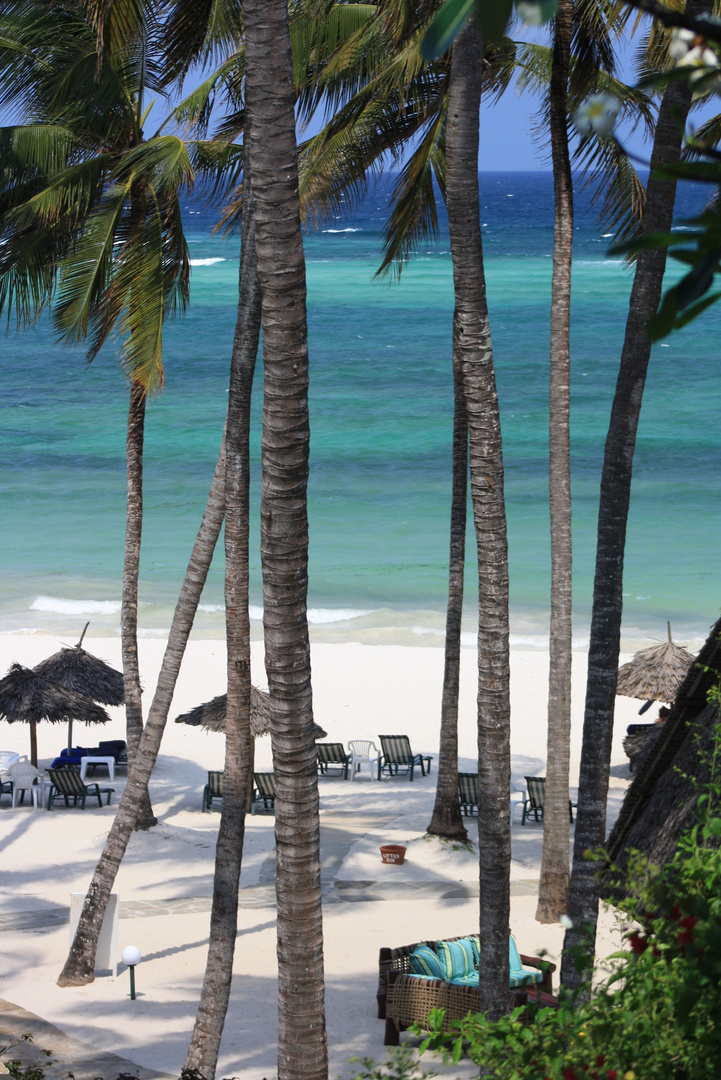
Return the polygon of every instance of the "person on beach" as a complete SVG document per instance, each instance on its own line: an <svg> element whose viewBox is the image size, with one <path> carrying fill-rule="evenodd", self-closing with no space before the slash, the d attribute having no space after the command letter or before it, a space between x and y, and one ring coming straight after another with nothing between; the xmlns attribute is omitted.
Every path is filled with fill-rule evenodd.
<svg viewBox="0 0 721 1080"><path fill-rule="evenodd" d="M666 706L660 706L658 717L657 716L655 723L664 723L668 716L670 711Z"/></svg>

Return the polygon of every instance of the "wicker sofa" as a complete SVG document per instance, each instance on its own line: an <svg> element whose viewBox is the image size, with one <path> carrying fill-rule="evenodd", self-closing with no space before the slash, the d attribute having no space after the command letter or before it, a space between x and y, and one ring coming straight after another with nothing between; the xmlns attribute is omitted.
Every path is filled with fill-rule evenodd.
<svg viewBox="0 0 721 1080"><path fill-rule="evenodd" d="M400 1032L415 1024L427 1028L429 1012L433 1009L445 1009L443 1030L449 1030L454 1021L462 1019L469 1013L479 1012L480 1001L478 986L452 983L435 978L422 978L411 971L410 955L422 944L435 950L436 941L424 941L396 948L381 948L379 953L378 1018L386 1021L384 1045L398 1045ZM542 979L536 986L509 989L509 1007L515 1007L533 1000L542 1005L556 1005L557 1001L552 995L552 975L556 965L536 957L519 954L524 967L542 971ZM446 940L459 941L461 936Z"/></svg>

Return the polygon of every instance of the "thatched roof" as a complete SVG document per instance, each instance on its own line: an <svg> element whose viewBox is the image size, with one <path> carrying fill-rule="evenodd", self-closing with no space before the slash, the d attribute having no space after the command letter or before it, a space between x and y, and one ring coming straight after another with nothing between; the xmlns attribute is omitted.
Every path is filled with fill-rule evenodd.
<svg viewBox="0 0 721 1080"><path fill-rule="evenodd" d="M681 834L696 822L695 810L698 792L683 773L701 783L709 777L703 749L709 748L719 716L717 709L708 705L707 692L716 683L721 665L721 619L712 627L709 637L681 685L666 721L659 726L660 732L649 753L641 763L637 774L625 797L619 816L607 843L608 856L621 868L625 868L629 848L637 849L656 863L664 862L673 851Z"/></svg>
<svg viewBox="0 0 721 1080"><path fill-rule="evenodd" d="M200 726L209 731L224 733L227 708L227 694L222 694L203 704L199 705L188 712L177 717L175 722L195 726ZM251 731L255 737L270 733L270 698L268 693L251 685ZM314 738L323 738L327 733L315 724Z"/></svg>
<svg viewBox="0 0 721 1080"><path fill-rule="evenodd" d="M10 723L17 722L35 723L46 720L55 723L76 720L86 723L105 723L110 719L105 711L87 697L59 685L33 670L14 662L7 675L0 681L0 717Z"/></svg>
<svg viewBox="0 0 721 1080"><path fill-rule="evenodd" d="M114 706L124 704L124 682L122 673L111 667L103 660L92 655L79 645L72 647L66 647L36 665L35 672L66 688L88 697L93 701Z"/></svg>
<svg viewBox="0 0 721 1080"><path fill-rule="evenodd" d="M673 702L683 681L687 675L694 658L687 650L675 644L671 638L670 624L668 624L668 641L639 651L634 656L631 661L621 667L618 673L617 694L645 700L668 702Z"/></svg>

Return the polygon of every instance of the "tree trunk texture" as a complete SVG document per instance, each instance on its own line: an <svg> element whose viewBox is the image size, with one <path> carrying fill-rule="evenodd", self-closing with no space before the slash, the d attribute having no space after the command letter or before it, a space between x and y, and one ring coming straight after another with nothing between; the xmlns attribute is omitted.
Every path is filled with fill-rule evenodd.
<svg viewBox="0 0 721 1080"><path fill-rule="evenodd" d="M80 919L66 962L58 980L58 986L82 985L93 981L98 940L109 897L142 803L158 753L186 645L223 521L224 506L225 450L223 442L202 521L192 552L174 615L154 697L133 765L129 767L127 784L87 893Z"/></svg>
<svg viewBox="0 0 721 1080"><path fill-rule="evenodd" d="M457 349L454 342L453 357L454 404L452 459L452 496L450 522L449 588L447 611L438 772L435 802L431 821L427 829L427 833L465 842L469 838L461 816L458 792L458 715L464 574L468 466L468 426L463 389L463 378Z"/></svg>
<svg viewBox="0 0 721 1080"><path fill-rule="evenodd" d="M570 867L569 851L570 833L568 801L570 758L572 639L572 561L570 435L570 315L573 226L573 188L568 142L568 83L572 30L573 0L560 0L555 19L550 95L550 121L555 203L554 242L551 311L549 414L549 488L551 547L551 580L546 785L542 859L536 919L542 923L555 923L567 910Z"/></svg>
<svg viewBox="0 0 721 1080"><path fill-rule="evenodd" d="M126 444L127 496L126 527L121 614L121 641L126 719L128 767L132 767L143 730L142 699L138 656L137 623L139 570L143 513L143 459L146 404L146 389L138 382L134 380L131 384ZM157 824L150 801L149 792L145 792L137 819L136 829L148 829Z"/></svg>
<svg viewBox="0 0 721 1080"><path fill-rule="evenodd" d="M278 1080L326 1080L328 1072L325 1019L317 761L314 741L307 610L307 491L309 439L308 396L308 361L305 270L299 210L292 60L286 0L242 0L246 39L246 96L251 112L251 177L255 210L258 269L261 287L264 382L262 450L261 553L263 580L265 659L271 699L271 733L275 778L278 987Z"/></svg>
<svg viewBox="0 0 721 1080"><path fill-rule="evenodd" d="M623 562L631 485L634 448L651 345L646 333L646 322L655 314L660 301L666 258L666 249L641 251L638 255L623 348L605 449L601 483L595 573L577 815L568 913L574 924L565 934L561 981L566 988L587 993L592 969L598 911L597 864L585 858L585 853L604 844L606 829L606 810L622 613ZM691 98L688 83L676 80L668 83L660 106L655 134L643 227L644 234L671 229L676 188L675 182L654 179L654 169L679 159ZM689 0L686 14L695 15L702 9L704 0Z"/></svg>
<svg viewBox="0 0 721 1080"><path fill-rule="evenodd" d="M253 739L250 726L251 671L250 666L249 569L250 410L252 387L259 340L261 315L252 206L247 173L249 156L246 150L238 312L232 354L226 437L225 521L225 595L228 662L226 727L222 809L217 844L208 954L200 1002L183 1070L196 1070L206 1080L214 1078L230 993L237 928L238 887L242 860L247 793L252 786Z"/></svg>
<svg viewBox="0 0 721 1080"><path fill-rule="evenodd" d="M446 188L455 294L455 333L462 370L469 429L471 493L477 544L479 601L478 655L478 710L480 889L481 992L480 1009L495 1018L509 1011L509 883L511 851L509 809L510 777L510 733L507 546L500 423L486 297L480 221L478 181L479 112L482 49L472 20L453 45L446 140Z"/></svg>

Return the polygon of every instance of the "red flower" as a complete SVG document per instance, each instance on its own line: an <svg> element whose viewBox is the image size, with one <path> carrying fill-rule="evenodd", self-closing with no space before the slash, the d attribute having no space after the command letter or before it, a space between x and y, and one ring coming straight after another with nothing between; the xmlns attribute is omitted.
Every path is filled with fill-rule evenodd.
<svg viewBox="0 0 721 1080"><path fill-rule="evenodd" d="M596 1061L596 1065L600 1067L604 1065L605 1061L605 1057L601 1052L597 1057Z"/></svg>
<svg viewBox="0 0 721 1080"><path fill-rule="evenodd" d="M613 1069L609 1069L606 1073L608 1080L617 1080L617 1071Z"/></svg>
<svg viewBox="0 0 721 1080"><path fill-rule="evenodd" d="M641 955L648 947L649 943L647 939L641 937L637 932L635 932L628 937L629 942L633 951L637 955Z"/></svg>
<svg viewBox="0 0 721 1080"><path fill-rule="evenodd" d="M681 911L679 905L674 905L671 909L669 913L664 917L668 920L673 919L679 919L681 916Z"/></svg>
<svg viewBox="0 0 721 1080"><path fill-rule="evenodd" d="M575 1071L570 1067L565 1067L563 1075L563 1080L578 1080Z"/></svg>
<svg viewBox="0 0 721 1080"><path fill-rule="evenodd" d="M678 924L680 928L691 930L697 923L697 919L693 916L688 916L678 921Z"/></svg>
<svg viewBox="0 0 721 1080"><path fill-rule="evenodd" d="M678 936L678 941L681 946L689 945L694 943L695 939L693 933L689 930L682 930Z"/></svg>

